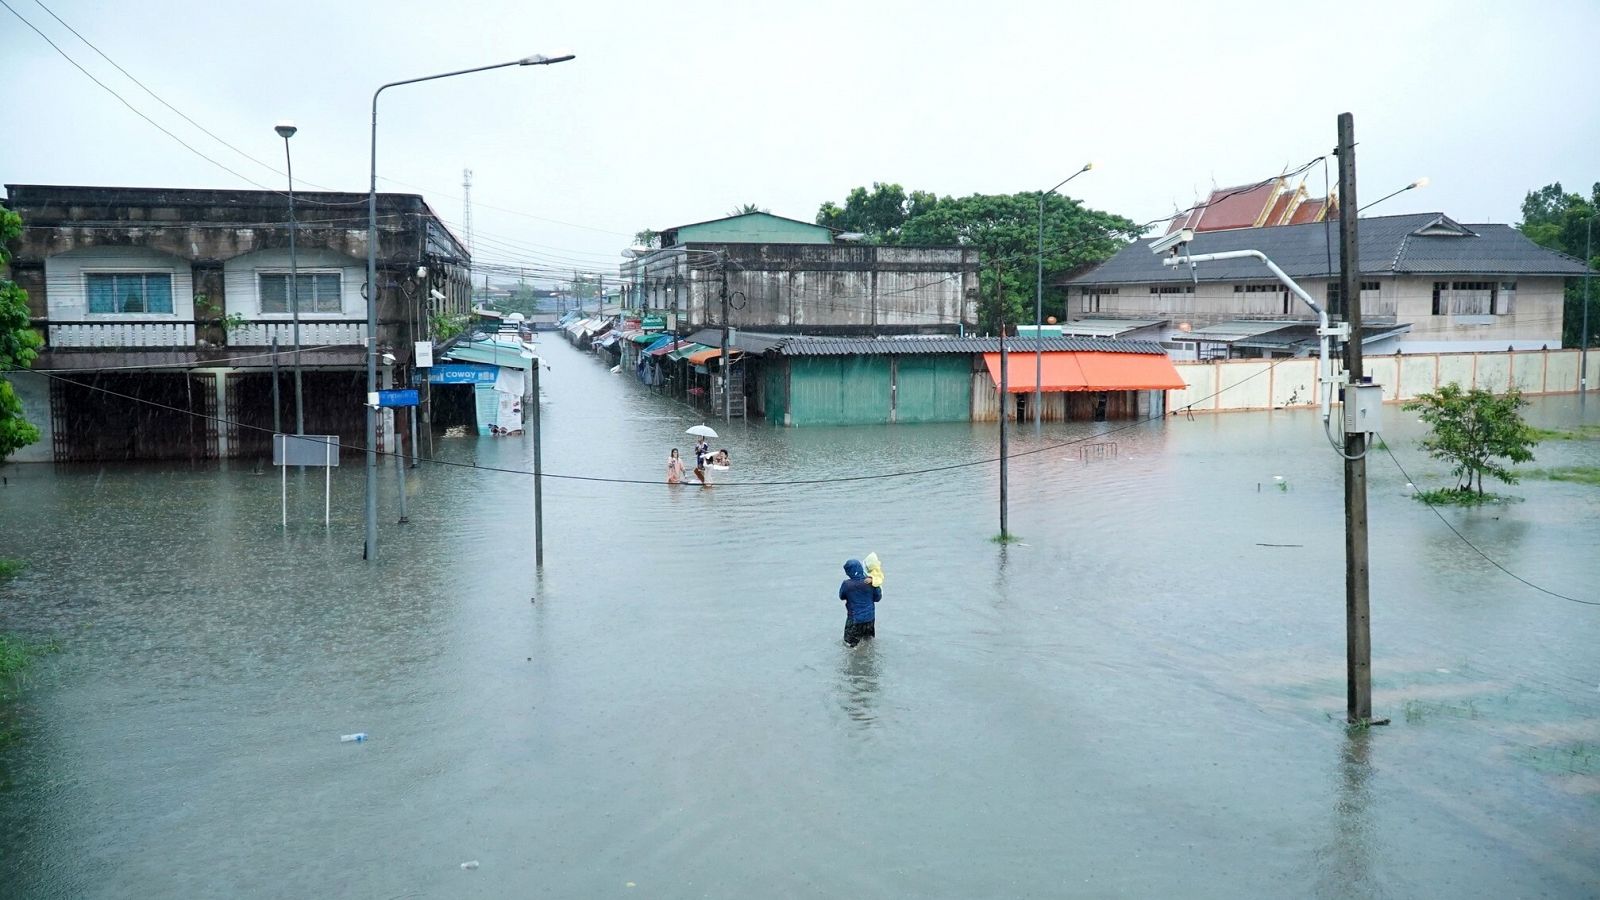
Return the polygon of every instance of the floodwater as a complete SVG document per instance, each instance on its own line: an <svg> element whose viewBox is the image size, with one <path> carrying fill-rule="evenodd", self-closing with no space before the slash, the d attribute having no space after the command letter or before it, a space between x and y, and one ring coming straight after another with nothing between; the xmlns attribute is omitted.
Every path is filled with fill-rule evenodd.
<svg viewBox="0 0 1600 900"><path fill-rule="evenodd" d="M547 480L544 572L531 565L531 478L430 464L410 473L410 525L395 525L393 469L385 467L379 561L360 560L362 470L350 464L335 475L332 529L321 526L321 478L290 476L291 527L279 529L279 479L252 467L9 467L0 494L0 552L32 566L1 589L0 628L62 640L12 714L21 737L0 754L0 895L24 897L1154 897L1579 897L1600 893L1600 609L1544 595L1494 570L1413 499L1387 455L1370 458L1375 709L1394 723L1365 733L1345 730L1341 468L1310 414L1296 412L1018 429L1016 451L1087 437L1087 442L1013 459L1010 476L1012 546L997 545L997 465L844 483L710 488ZM552 473L656 479L696 416L546 336L545 467ZM809 480L914 469L994 456L993 425L792 429L716 424L736 464L721 480ZM1600 488L1532 478L1509 490L1526 502L1444 514L1496 561L1555 592L1600 601ZM875 642L853 652L841 647L840 563L875 550L888 573ZM438 440L435 454L449 461L522 470L532 463L528 441L474 437ZM1437 486L1448 477L1416 449L1414 417L1388 407L1389 440L1414 478ZM1600 463L1600 440L1544 444L1536 466ZM1550 398L1530 410L1535 422L1574 424L1581 416L1576 398Z"/></svg>

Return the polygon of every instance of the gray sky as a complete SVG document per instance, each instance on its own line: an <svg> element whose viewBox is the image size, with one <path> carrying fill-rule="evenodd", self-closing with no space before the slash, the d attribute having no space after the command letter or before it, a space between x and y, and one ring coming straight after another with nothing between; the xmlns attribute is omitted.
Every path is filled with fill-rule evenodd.
<svg viewBox="0 0 1600 900"><path fill-rule="evenodd" d="M561 49L577 52L577 60L552 67L513 68L386 91L380 107L379 168L381 190L419 190L448 222L461 222L461 169L473 168L478 259L613 271L632 232L717 217L745 201L809 221L820 203L878 179L944 194L1038 190L1095 161L1068 191L1091 205L1144 221L1189 204L1212 187L1262 179L1328 151L1339 111L1355 113L1362 198L1370 201L1425 174L1433 183L1383 204L1382 213L1440 210L1464 221L1515 222L1524 192L1555 180L1576 191L1600 178L1600 120L1595 101L1563 93L1562 86L1592 83L1568 72L1593 63L1584 42L1600 32L1600 2L1339 4L1217 3L812 2L808 3L410 2L45 2L54 12L162 98L246 153L281 169L283 146L271 128L279 118L293 118L296 181L347 190L366 190L369 97L380 83ZM0 152L0 181L31 183L247 188L253 185L185 150L96 85L0 8L0 82L8 85L9 136ZM284 179L202 134L128 80L30 0L5 0L126 99L211 158L274 190Z"/></svg>

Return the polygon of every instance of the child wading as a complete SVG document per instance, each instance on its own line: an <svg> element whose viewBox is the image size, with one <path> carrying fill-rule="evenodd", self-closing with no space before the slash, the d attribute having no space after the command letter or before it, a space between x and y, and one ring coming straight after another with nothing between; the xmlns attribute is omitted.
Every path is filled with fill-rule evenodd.
<svg viewBox="0 0 1600 900"><path fill-rule="evenodd" d="M861 561L852 558L844 564L844 570L848 578L840 585L839 598L846 604L847 616L843 637L845 644L854 647L861 641L875 637L875 604L881 600L882 594L881 588L874 586L868 578L866 570Z"/></svg>

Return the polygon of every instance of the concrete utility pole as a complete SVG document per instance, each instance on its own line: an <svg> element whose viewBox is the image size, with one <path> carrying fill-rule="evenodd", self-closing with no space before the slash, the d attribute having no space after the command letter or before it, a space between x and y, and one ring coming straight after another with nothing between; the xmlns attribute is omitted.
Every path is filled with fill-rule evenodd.
<svg viewBox="0 0 1600 900"><path fill-rule="evenodd" d="M1344 452L1344 491L1346 532L1347 708L1347 722L1357 725L1373 724L1371 698L1371 644L1370 640L1366 433L1346 429ZM1345 112L1337 119L1339 176L1340 298L1349 328L1346 352L1345 404L1354 402L1355 386L1363 381L1360 294L1360 270L1353 115Z"/></svg>
<svg viewBox="0 0 1600 900"><path fill-rule="evenodd" d="M723 407L724 421L731 421L731 403L729 357L729 300L727 262L726 257L719 257L721 281L720 296L722 307L721 356Z"/></svg>
<svg viewBox="0 0 1600 900"><path fill-rule="evenodd" d="M1587 351L1589 343L1589 318L1591 262L1593 258L1592 241L1592 227L1594 219L1593 210L1586 226L1585 263L1582 321L1580 335L1580 408L1585 405L1588 388L1587 369Z"/></svg>
<svg viewBox="0 0 1600 900"><path fill-rule="evenodd" d="M532 423L534 462L534 522L536 567L542 568L543 559L542 528L542 444L540 398L540 369L543 359L536 357L529 361L532 383Z"/></svg>
<svg viewBox="0 0 1600 900"><path fill-rule="evenodd" d="M1008 441L1007 408L1010 399L1008 388L1008 357L1006 349L1006 324L1004 312L1003 277L997 267L996 272L996 295L999 326L999 368L1000 372L999 395L999 426L1000 430L999 489L1000 536L1002 541L1008 539Z"/></svg>

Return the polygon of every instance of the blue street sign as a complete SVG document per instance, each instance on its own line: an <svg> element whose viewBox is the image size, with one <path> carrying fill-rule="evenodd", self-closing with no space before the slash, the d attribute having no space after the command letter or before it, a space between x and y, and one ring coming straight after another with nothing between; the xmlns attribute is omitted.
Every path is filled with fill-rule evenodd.
<svg viewBox="0 0 1600 900"><path fill-rule="evenodd" d="M395 389L391 390L382 390L378 392L379 406L387 408L406 407L411 407L419 405L419 392L415 389Z"/></svg>
<svg viewBox="0 0 1600 900"><path fill-rule="evenodd" d="M435 365L426 371L428 383L439 384L492 384L497 380L499 367L491 365L467 363L446 363Z"/></svg>

